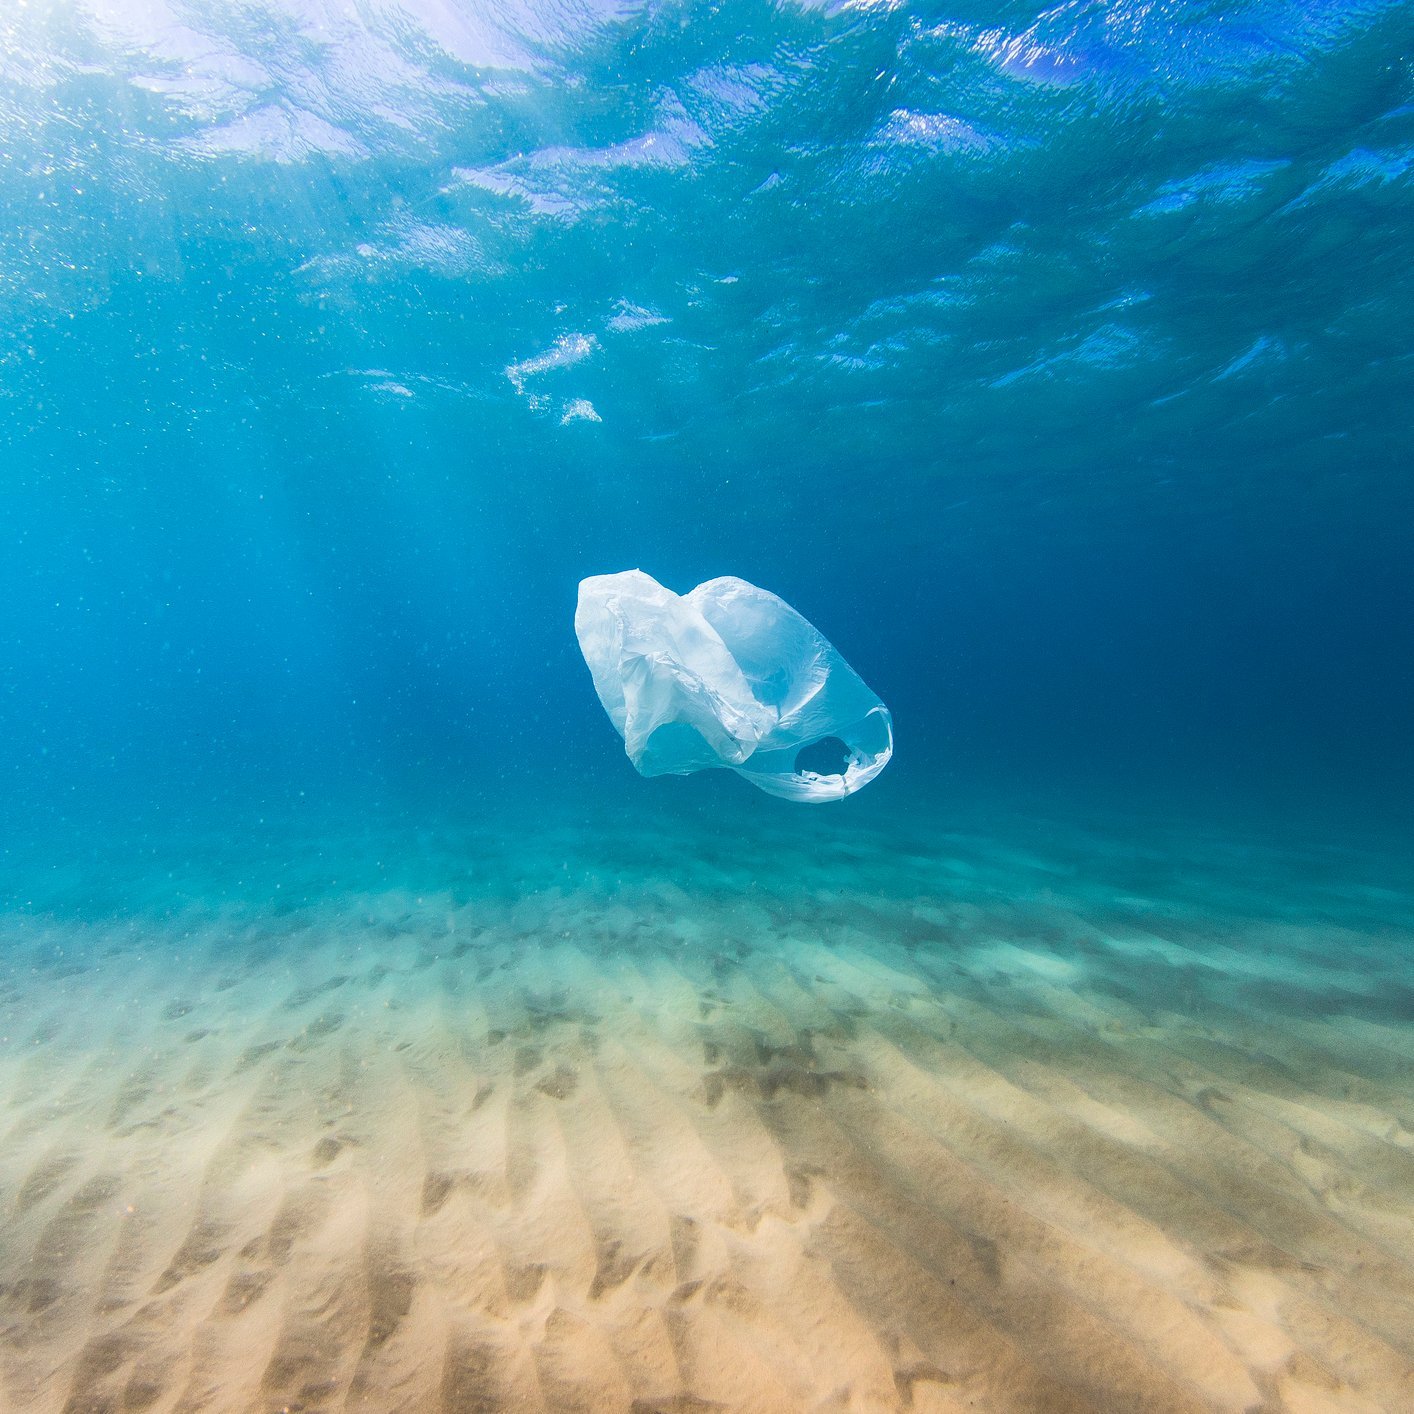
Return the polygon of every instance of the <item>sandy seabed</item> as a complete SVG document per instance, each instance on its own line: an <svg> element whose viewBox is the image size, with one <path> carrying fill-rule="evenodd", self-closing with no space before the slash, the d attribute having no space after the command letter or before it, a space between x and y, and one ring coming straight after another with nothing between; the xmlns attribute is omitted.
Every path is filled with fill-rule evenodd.
<svg viewBox="0 0 1414 1414"><path fill-rule="evenodd" d="M1341 859L1209 837L1129 839L1038 826L1002 835L924 828L884 843L813 825L804 839L780 813L773 830L743 845L660 819L641 829L540 821L519 847L427 833L417 843L290 836L279 881L216 889L197 862L108 908L20 898L0 921L0 1411L11 1411L974 1410L1414 1410L1414 896L1374 882L1349 883ZM397 848L415 864L388 870L381 854Z"/></svg>

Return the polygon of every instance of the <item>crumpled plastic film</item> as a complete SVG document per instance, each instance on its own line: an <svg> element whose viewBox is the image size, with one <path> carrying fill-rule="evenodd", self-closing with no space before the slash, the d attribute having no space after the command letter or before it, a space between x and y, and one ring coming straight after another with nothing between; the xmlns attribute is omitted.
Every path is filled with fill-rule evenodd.
<svg viewBox="0 0 1414 1414"><path fill-rule="evenodd" d="M836 800L856 791L880 773L893 753L890 712L834 648L806 619L779 597L733 576L714 579L679 597L639 569L587 578L580 585L574 628L601 703L624 740L627 755L642 775L685 774L716 766L732 769L769 794L805 802Z"/></svg>

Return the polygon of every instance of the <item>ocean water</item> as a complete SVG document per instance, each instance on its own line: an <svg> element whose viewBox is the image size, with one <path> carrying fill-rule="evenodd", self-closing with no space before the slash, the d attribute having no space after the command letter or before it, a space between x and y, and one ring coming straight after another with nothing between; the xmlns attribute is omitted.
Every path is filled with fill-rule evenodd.
<svg viewBox="0 0 1414 1414"><path fill-rule="evenodd" d="M1414 1407L1414 14L1406 3L683 4L620 0L29 0L0 14L0 1411L573 1410L1394 1411ZM832 641L894 714L896 757L858 796L820 807L769 799L726 771L642 780L597 701L572 628L579 580L639 566L675 591L730 573L781 594Z"/></svg>

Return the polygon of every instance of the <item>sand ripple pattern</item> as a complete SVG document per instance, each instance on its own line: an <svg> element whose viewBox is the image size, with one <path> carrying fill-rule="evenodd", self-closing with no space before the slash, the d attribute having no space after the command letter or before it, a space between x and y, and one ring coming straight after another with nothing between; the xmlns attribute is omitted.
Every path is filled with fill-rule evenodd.
<svg viewBox="0 0 1414 1414"><path fill-rule="evenodd" d="M447 845L418 881L298 902L82 921L34 909L3 919L0 990L0 1411L118 1411L875 1410L1375 1411L1414 1408L1414 1036L1406 897L1333 885L1289 917L1254 911L1240 883L1256 869L1310 874L1309 861L1235 858L1226 844L1180 869L1160 851L1072 837L1024 847L982 835L936 834L887 851L775 841L752 881L681 830L618 840L544 828L536 864Z"/></svg>

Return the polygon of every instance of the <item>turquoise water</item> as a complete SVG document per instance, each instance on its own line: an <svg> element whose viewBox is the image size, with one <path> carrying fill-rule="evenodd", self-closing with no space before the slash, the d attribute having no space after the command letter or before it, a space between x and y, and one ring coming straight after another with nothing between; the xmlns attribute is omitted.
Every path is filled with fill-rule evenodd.
<svg viewBox="0 0 1414 1414"><path fill-rule="evenodd" d="M1404 3L724 4L42 0L0 14L0 1410L577 1408L1396 1409L1414 1403L1414 1096L1414 561L1409 328L1414 327L1414 12ZM893 712L896 757L857 798L813 808L765 798L728 773L641 780L597 702L572 629L579 580L639 566L675 591L734 574L783 596L824 633Z"/></svg>
<svg viewBox="0 0 1414 1414"><path fill-rule="evenodd" d="M3 449L4 769L10 795L247 793L424 775L518 794L529 777L588 791L615 766L566 627L580 577L639 565L677 589L729 572L778 592L821 627L895 711L906 768L949 793L1040 788L1223 795L1214 808L1404 808L1412 781L1407 356L1411 295L1409 10L1404 5L1012 7L530 7L70 6L30 5L4 20Z"/></svg>

